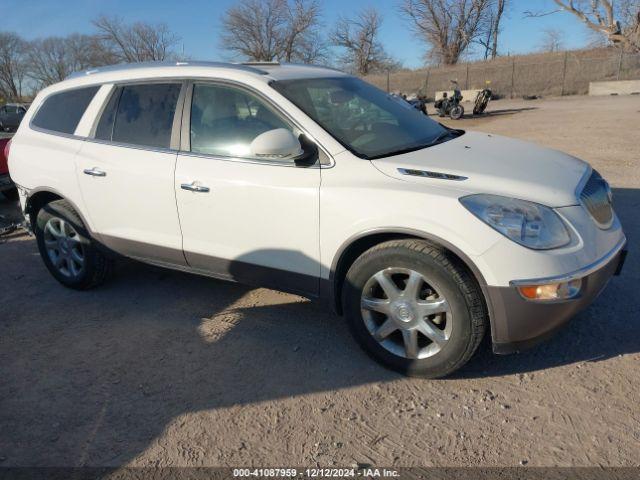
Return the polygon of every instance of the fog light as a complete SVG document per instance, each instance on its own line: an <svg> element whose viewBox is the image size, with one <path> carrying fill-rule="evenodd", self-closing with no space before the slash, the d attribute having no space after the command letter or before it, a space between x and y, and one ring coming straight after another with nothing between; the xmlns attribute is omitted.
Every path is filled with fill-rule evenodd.
<svg viewBox="0 0 640 480"><path fill-rule="evenodd" d="M581 289L582 283L582 279L576 279L568 282L563 282L540 285L535 285L519 286L518 289L520 293L524 298L532 300L561 300L574 298L578 295Z"/></svg>

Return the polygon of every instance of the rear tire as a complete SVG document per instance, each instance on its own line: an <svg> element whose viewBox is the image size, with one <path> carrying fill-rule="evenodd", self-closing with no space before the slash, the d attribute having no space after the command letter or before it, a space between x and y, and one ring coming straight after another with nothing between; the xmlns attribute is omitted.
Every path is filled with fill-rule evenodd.
<svg viewBox="0 0 640 480"><path fill-rule="evenodd" d="M351 331L357 341L369 355L384 366L407 375L429 378L438 378L448 375L463 366L472 356L483 339L488 321L485 304L479 287L475 279L458 259L445 250L423 240L394 240L377 245L364 253L356 260L347 273L343 291L343 308ZM383 277L390 279L394 284L387 284Z"/></svg>
<svg viewBox="0 0 640 480"><path fill-rule="evenodd" d="M113 261L105 256L98 248L97 244L92 240L80 217L66 200L56 200L42 207L38 213L34 229L38 247L41 256L49 272L62 284L67 287L79 290L84 290L96 287L104 282L112 273Z"/></svg>

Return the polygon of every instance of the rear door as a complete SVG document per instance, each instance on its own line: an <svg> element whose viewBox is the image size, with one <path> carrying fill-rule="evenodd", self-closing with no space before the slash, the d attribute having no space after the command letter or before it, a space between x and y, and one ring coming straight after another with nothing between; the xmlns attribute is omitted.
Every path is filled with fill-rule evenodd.
<svg viewBox="0 0 640 480"><path fill-rule="evenodd" d="M129 84L114 86L110 97L97 123L93 137L84 142L77 158L77 174L83 198L94 229L104 244L118 252L131 257L178 265L185 265L174 188L174 178L178 141L172 134L178 132L182 107L183 81L165 81L163 82Z"/></svg>

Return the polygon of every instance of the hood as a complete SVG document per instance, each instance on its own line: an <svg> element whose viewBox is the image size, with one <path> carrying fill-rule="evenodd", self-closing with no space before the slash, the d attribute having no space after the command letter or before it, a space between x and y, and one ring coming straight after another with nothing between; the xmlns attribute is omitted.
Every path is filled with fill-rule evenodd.
<svg viewBox="0 0 640 480"><path fill-rule="evenodd" d="M577 205L576 190L584 175L590 168L587 163L567 154L530 143L496 135L476 132L468 132L460 137L432 147L405 154L373 160L374 166L387 175L401 180L456 188L468 193L488 193L527 200L553 207ZM398 169L426 171L465 177L467 179L459 181L403 174Z"/></svg>

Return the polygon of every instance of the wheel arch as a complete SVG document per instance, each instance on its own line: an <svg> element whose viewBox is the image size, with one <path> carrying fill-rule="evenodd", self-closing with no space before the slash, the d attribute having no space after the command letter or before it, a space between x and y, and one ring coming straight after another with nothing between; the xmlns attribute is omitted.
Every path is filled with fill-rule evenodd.
<svg viewBox="0 0 640 480"><path fill-rule="evenodd" d="M347 272L355 260L368 249L380 243L391 240L406 239L416 239L425 240L448 251L466 267L475 279L478 285L491 319L493 315L491 305L486 295L486 280L474 262L459 248L447 241L437 236L418 230L402 228L381 228L362 232L352 237L342 244L333 259L328 283L329 290L328 294L331 305L338 314L342 314L342 290Z"/></svg>
<svg viewBox="0 0 640 480"><path fill-rule="evenodd" d="M25 203L25 216L29 215L29 221L32 227L35 223L39 210L47 204L57 200L64 200L70 204L82 221L85 227L90 234L93 234L85 217L75 203L63 195L55 189L43 187L30 190Z"/></svg>

